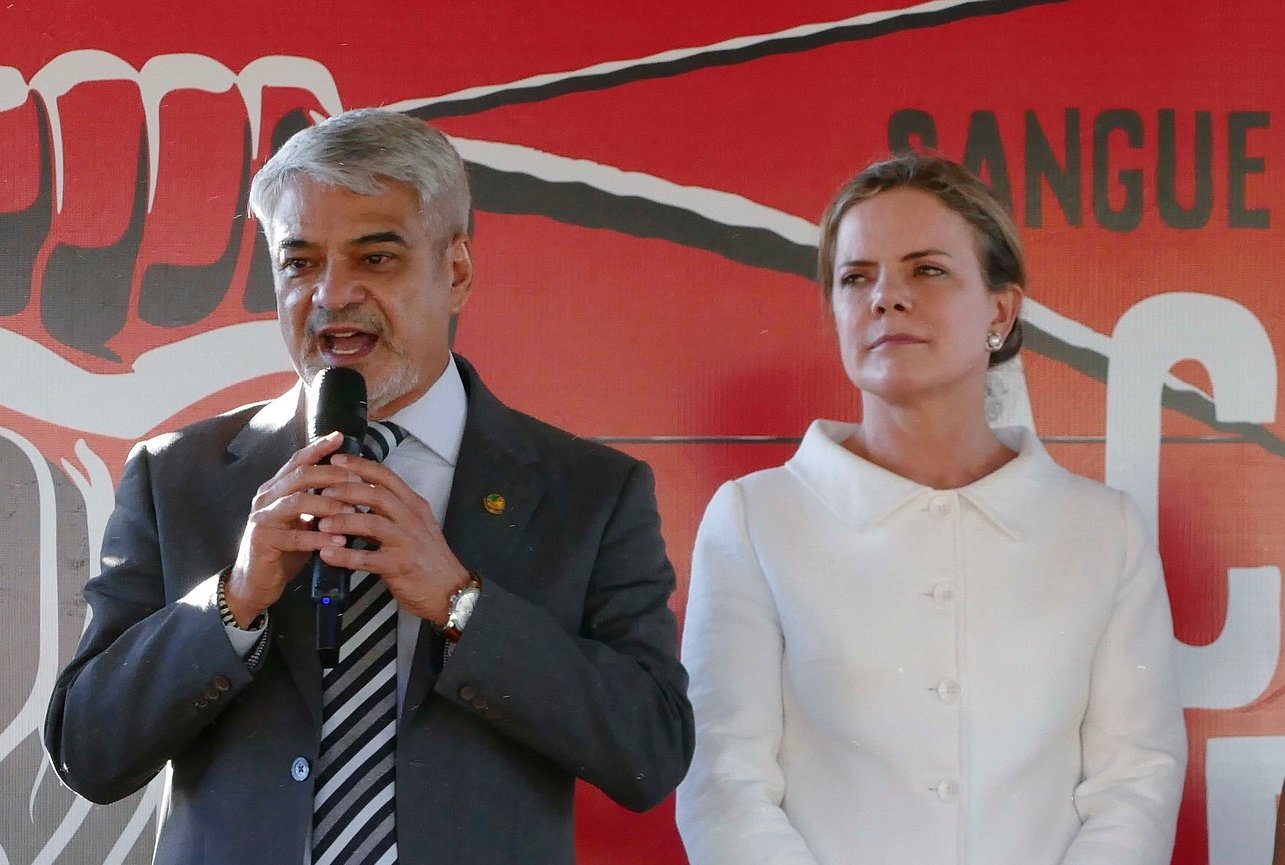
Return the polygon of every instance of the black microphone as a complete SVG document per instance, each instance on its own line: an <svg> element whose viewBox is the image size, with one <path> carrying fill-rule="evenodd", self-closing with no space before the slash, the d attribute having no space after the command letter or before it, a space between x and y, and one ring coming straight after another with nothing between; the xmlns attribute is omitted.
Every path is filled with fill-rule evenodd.
<svg viewBox="0 0 1285 865"><path fill-rule="evenodd" d="M321 370L315 376L308 394L308 437L312 442L337 430L344 435L343 443L335 453L360 454L367 427L367 398L364 378L357 370L345 367L333 367ZM316 605L317 649L322 668L333 668L338 664L340 619L347 605L351 570L324 563L318 553L314 553L311 562L311 596ZM321 461L329 463L329 456Z"/></svg>

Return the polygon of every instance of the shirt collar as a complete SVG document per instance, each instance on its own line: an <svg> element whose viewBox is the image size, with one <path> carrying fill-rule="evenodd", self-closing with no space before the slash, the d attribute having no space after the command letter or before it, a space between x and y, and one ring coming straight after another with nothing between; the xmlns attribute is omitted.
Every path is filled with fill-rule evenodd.
<svg viewBox="0 0 1285 865"><path fill-rule="evenodd" d="M401 426L449 465L454 466L458 458L467 414L468 400L454 357L450 355L445 368L431 387L416 401L396 412L390 419Z"/></svg>
<svg viewBox="0 0 1285 865"><path fill-rule="evenodd" d="M928 500L940 492L882 468L848 451L842 444L856 429L856 424L818 419L811 424L797 453L785 464L814 494L841 518L859 528L869 528L915 500ZM1068 473L1051 460L1035 433L1024 427L1005 427L994 430L1002 442L1019 454L1013 460L973 483L953 491L966 500L1010 537L1020 540L1041 528L1041 502Z"/></svg>

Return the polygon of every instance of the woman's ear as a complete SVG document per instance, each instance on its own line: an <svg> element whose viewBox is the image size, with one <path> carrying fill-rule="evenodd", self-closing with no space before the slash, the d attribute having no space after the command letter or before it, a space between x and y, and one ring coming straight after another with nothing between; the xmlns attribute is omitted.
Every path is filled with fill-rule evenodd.
<svg viewBox="0 0 1285 865"><path fill-rule="evenodd" d="M1024 296L1024 292L1021 286L1015 283L1006 283L1003 287L991 291L991 296L996 306L996 314L991 323L992 331L998 333L1006 338L1011 331L1018 317Z"/></svg>

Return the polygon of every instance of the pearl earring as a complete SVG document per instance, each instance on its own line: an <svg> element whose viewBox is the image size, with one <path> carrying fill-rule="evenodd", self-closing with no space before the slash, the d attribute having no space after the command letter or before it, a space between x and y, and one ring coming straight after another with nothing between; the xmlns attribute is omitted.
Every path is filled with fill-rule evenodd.
<svg viewBox="0 0 1285 865"><path fill-rule="evenodd" d="M1005 339L1002 335L996 332L991 332L987 334L986 343L987 349L992 352L998 351L1003 346Z"/></svg>

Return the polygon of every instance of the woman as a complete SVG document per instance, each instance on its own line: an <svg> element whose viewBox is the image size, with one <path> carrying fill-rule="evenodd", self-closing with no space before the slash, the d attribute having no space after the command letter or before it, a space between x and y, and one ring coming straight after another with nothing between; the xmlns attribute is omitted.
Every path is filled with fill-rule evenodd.
<svg viewBox="0 0 1285 865"><path fill-rule="evenodd" d="M864 398L861 424L817 420L787 464L724 484L710 504L697 537L684 641L698 730L695 760L678 798L678 823L693 865L832 865L856 863L887 865L1161 865L1170 859L1186 760L1185 732L1170 670L1171 620L1158 554L1128 496L1058 468L1029 429L988 427L984 402L987 369L1018 352L1024 264L1016 227L980 181L952 162L908 154L870 166L841 189L820 225L819 278L832 315L844 369Z"/></svg>

